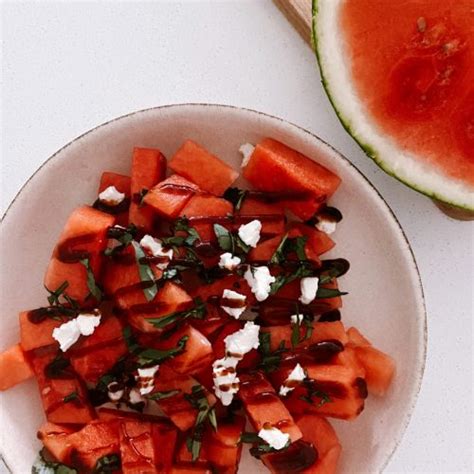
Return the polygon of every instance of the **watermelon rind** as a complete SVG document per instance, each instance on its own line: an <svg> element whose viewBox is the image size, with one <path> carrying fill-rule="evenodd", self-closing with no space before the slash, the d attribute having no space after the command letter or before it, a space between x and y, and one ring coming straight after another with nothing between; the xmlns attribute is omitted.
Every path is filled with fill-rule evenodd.
<svg viewBox="0 0 474 474"><path fill-rule="evenodd" d="M436 200L470 211L474 211L474 189L467 184L453 179L416 158L411 154L400 149L398 145L379 129L376 123L372 121L353 85L348 65L344 58L344 47L342 35L338 35L338 13L345 0L312 0L312 42L321 73L322 84L333 107L342 125L369 157L388 174L415 190Z"/></svg>

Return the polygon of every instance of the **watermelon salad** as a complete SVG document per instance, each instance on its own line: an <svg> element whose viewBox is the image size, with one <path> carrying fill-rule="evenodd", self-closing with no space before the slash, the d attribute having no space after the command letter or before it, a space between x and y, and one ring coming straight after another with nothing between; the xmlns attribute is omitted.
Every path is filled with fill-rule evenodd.
<svg viewBox="0 0 474 474"><path fill-rule="evenodd" d="M5 390L35 376L47 421L37 431L43 447L32 469L37 473L237 473L243 445L273 473L335 473L342 448L328 417L351 421L362 413L367 395L384 396L396 370L392 358L377 349L354 327L346 328L341 320L342 295L337 279L349 270L348 260L323 258L336 245L329 234L333 234L343 214L326 203L341 183L338 175L274 139L266 138L256 145L242 145L242 173L252 190L232 187L240 173L196 143L187 139L168 162L158 149L134 148L130 177L106 170L100 178L96 199L75 209L69 217L55 247L44 278L47 300L45 306L19 313L20 342L0 354L0 390Z"/></svg>

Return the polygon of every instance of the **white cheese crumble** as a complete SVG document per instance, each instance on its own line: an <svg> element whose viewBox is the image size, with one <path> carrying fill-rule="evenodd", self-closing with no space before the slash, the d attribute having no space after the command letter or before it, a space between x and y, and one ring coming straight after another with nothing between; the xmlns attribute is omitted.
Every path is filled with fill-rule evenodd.
<svg viewBox="0 0 474 474"><path fill-rule="evenodd" d="M138 368L138 375L134 377L136 378L138 388L141 395L145 395L151 392L154 388L154 377L159 368L159 365L155 365L150 367L144 368Z"/></svg>
<svg viewBox="0 0 474 474"><path fill-rule="evenodd" d="M224 406L230 405L234 396L239 390L239 386L240 380L237 375L236 368L239 359L235 358L224 358L215 361L213 364L213 377L215 394L221 401Z"/></svg>
<svg viewBox="0 0 474 474"><path fill-rule="evenodd" d="M308 305L316 298L316 294L318 289L319 279L318 277L306 277L301 279L300 284L301 295L298 300L303 304Z"/></svg>
<svg viewBox="0 0 474 474"><path fill-rule="evenodd" d="M241 145L239 149L239 151L241 154L243 158L241 165L242 168L246 167L249 161L251 156L256 148L251 144L249 143L244 143L246 144Z"/></svg>
<svg viewBox="0 0 474 474"><path fill-rule="evenodd" d="M137 388L134 388L130 390L129 395L129 402L132 404L136 404L144 402L146 403L146 399L144 399Z"/></svg>
<svg viewBox="0 0 474 474"><path fill-rule="evenodd" d="M271 288L271 284L275 282L275 278L271 275L268 266L260 266L258 267L250 267L245 271L244 277L250 287L252 292L256 298L259 302L263 301L268 298Z"/></svg>
<svg viewBox="0 0 474 474"><path fill-rule="evenodd" d="M220 259L218 264L220 268L223 268L228 270L231 271L235 270L241 262L240 258L236 256L232 256L231 252L227 252L220 255Z"/></svg>
<svg viewBox="0 0 474 474"><path fill-rule="evenodd" d="M99 312L92 313L84 313L54 329L52 335L55 340L59 342L61 351L65 352L78 340L81 335L90 336L94 331L96 327L100 324L101 316Z"/></svg>
<svg viewBox="0 0 474 474"><path fill-rule="evenodd" d="M232 290L224 289L222 297L226 299L233 300L237 300L237 301L245 303L246 300L246 296ZM227 306L222 305L221 308L228 314L236 319L238 319L243 312L244 312L246 308L245 304L241 307L234 308Z"/></svg>
<svg viewBox="0 0 474 474"><path fill-rule="evenodd" d="M171 249L165 251L160 240L154 238L150 235L147 234L141 239L140 244L141 247L155 257L167 257L168 261L162 263L158 263L157 267L162 270L166 268L173 257L173 250Z"/></svg>
<svg viewBox="0 0 474 474"><path fill-rule="evenodd" d="M302 382L306 377L304 370L298 362L292 371L287 378L283 385L281 385L279 392L279 396L285 396L289 393L294 390L295 386L294 387L293 382Z"/></svg>
<svg viewBox="0 0 474 474"><path fill-rule="evenodd" d="M117 382L112 382L107 385L108 393L108 397L112 402L116 402L120 401L124 394L124 390L123 388L119 388L114 390L118 386Z"/></svg>
<svg viewBox="0 0 474 474"><path fill-rule="evenodd" d="M335 221L318 218L319 219L315 226L318 230L326 233L327 234L331 234L335 232L337 224Z"/></svg>
<svg viewBox="0 0 474 474"><path fill-rule="evenodd" d="M256 248L257 244L260 239L260 234L262 227L262 223L257 219L256 219L248 223L240 226L238 230L238 235L243 242L251 247Z"/></svg>
<svg viewBox="0 0 474 474"><path fill-rule="evenodd" d="M121 203L125 198L125 194L118 191L115 186L109 186L103 191L98 195L99 200L104 203L110 206L115 206Z"/></svg>
<svg viewBox="0 0 474 474"><path fill-rule="evenodd" d="M228 336L224 340L227 354L234 356L238 353L242 357L253 349L257 349L259 346L259 334L260 326L255 324L253 321L247 321L243 328Z"/></svg>
<svg viewBox="0 0 474 474"><path fill-rule="evenodd" d="M304 315L302 314L294 314L290 316L291 323L294 324L301 324L304 318Z"/></svg>
<svg viewBox="0 0 474 474"><path fill-rule="evenodd" d="M259 340L258 336L260 327L249 320L243 328L228 336L224 339L226 357L216 360L213 364L213 375L215 394L221 401L224 406L230 405L234 396L239 390L239 379L236 372L236 367L245 354L259 347Z"/></svg>
<svg viewBox="0 0 474 474"><path fill-rule="evenodd" d="M258 436L269 444L273 448L277 450L281 450L286 446L289 441L290 437L288 433L283 433L280 429L273 427L268 428L263 428L258 432Z"/></svg>

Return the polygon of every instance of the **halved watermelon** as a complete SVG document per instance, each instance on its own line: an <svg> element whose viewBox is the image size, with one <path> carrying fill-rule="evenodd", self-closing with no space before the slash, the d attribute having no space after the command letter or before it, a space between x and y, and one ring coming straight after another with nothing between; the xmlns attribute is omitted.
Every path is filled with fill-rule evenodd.
<svg viewBox="0 0 474 474"><path fill-rule="evenodd" d="M368 0L313 0L313 37L324 85L332 103L343 125L371 158L387 172L416 190L452 205L474 211L474 70L474 29L472 25L472 0L417 0L387 2Z"/></svg>

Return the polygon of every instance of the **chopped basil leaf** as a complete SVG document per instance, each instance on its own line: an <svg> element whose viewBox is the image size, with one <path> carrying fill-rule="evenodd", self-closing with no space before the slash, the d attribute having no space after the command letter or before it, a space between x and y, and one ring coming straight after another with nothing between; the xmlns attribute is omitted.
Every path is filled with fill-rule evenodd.
<svg viewBox="0 0 474 474"><path fill-rule="evenodd" d="M78 474L77 470L64 464L58 462L52 461L46 459L45 451L43 448L39 453L37 458L34 463L32 467L32 474Z"/></svg>
<svg viewBox="0 0 474 474"><path fill-rule="evenodd" d="M142 188L139 192L134 195L134 197L138 203L138 206L141 207L144 205L144 199L147 194L148 194L149 190L146 188Z"/></svg>
<svg viewBox="0 0 474 474"><path fill-rule="evenodd" d="M289 239L288 234L285 234L270 261L270 263L275 264L280 264L286 261L289 254L295 253L299 261L306 261L307 259L305 248L307 237L303 236L294 237Z"/></svg>
<svg viewBox="0 0 474 474"><path fill-rule="evenodd" d="M154 274L149 265L143 261L146 256L143 250L139 244L135 241L132 242L135 252L135 256L138 267L141 282L145 284L143 288L143 292L147 301L152 301L155 297L158 292L158 287L155 281Z"/></svg>
<svg viewBox="0 0 474 474"><path fill-rule="evenodd" d="M233 204L236 211L239 211L242 205L242 204L248 193L248 191L246 190L242 190L238 188L228 188L225 192L223 196L223 198L227 200Z"/></svg>
<svg viewBox="0 0 474 474"><path fill-rule="evenodd" d="M71 368L69 360L64 358L62 355L58 355L45 367L44 372L46 377L52 379L57 379L66 378L71 375Z"/></svg>
<svg viewBox="0 0 474 474"><path fill-rule="evenodd" d="M298 320L296 323L297 324L292 324L292 328L291 341L292 348L295 348L298 344L300 341L300 324Z"/></svg>
<svg viewBox="0 0 474 474"><path fill-rule="evenodd" d="M183 336L178 342L176 347L168 350L161 350L153 348L140 348L134 352L138 359L137 363L141 367L158 364L167 359L172 358L183 351L189 336Z"/></svg>
<svg viewBox="0 0 474 474"><path fill-rule="evenodd" d="M66 403L68 403L77 400L81 400L77 391L73 391L73 392L63 398L63 402Z"/></svg>
<svg viewBox="0 0 474 474"><path fill-rule="evenodd" d="M104 251L104 255L109 256L115 255L121 251L131 243L137 234L137 228L134 224L130 224L126 229L120 226L116 226L109 228L107 234L108 238L114 239L120 242L118 246L113 248L109 248Z"/></svg>
<svg viewBox="0 0 474 474"><path fill-rule="evenodd" d="M266 372L271 372L275 370L279 367L281 361L281 357L284 352L286 352L285 346L285 342L281 341L276 351L271 352L271 334L266 332L259 332L259 340L260 344L258 350L261 355L260 367Z"/></svg>
<svg viewBox="0 0 474 474"><path fill-rule="evenodd" d="M257 433L251 432L243 432L240 437L240 443L258 443L262 441L262 440L258 435Z"/></svg>
<svg viewBox="0 0 474 474"><path fill-rule="evenodd" d="M214 224L213 229L214 227L214 232L218 240L219 245L222 250L230 252L233 254L235 253L235 247L233 238L231 232L226 229L226 228L219 224Z"/></svg>
<svg viewBox="0 0 474 474"><path fill-rule="evenodd" d="M51 294L47 297L48 301L51 306L58 305L60 304L59 299L61 295L62 295L69 285L68 281L64 281L56 290L52 291L50 290L45 286L46 290Z"/></svg>
<svg viewBox="0 0 474 474"><path fill-rule="evenodd" d="M286 233L283 237L280 243L272 256L270 260L270 263L275 264L279 264L285 259L284 252L284 248L288 239L288 233Z"/></svg>
<svg viewBox="0 0 474 474"><path fill-rule="evenodd" d="M237 234L234 238L235 238L235 243L244 253L248 253L250 251L251 247L244 242L243 241Z"/></svg>
<svg viewBox="0 0 474 474"><path fill-rule="evenodd" d="M92 270L90 266L90 262L88 258L84 259L81 259L80 262L86 269L87 273L87 286L91 295L99 302L102 300L103 293L96 283L94 275Z"/></svg>
<svg viewBox="0 0 474 474"><path fill-rule="evenodd" d="M338 278L343 275L350 269L350 263L346 259L340 258L339 259L323 260L322 262L322 266L320 270L320 284L328 283L329 282L336 278Z"/></svg>
<svg viewBox="0 0 474 474"><path fill-rule="evenodd" d="M106 455L99 458L93 470L93 474L106 474L115 472L121 470L121 459L119 454L113 453Z"/></svg>
<svg viewBox="0 0 474 474"><path fill-rule="evenodd" d="M186 310L176 312L157 318L148 318L147 322L151 324L157 328L164 328L176 322L181 322L186 319L190 317L197 319L203 319L207 312L205 303L199 298L194 299L195 305L193 308Z"/></svg>
<svg viewBox="0 0 474 474"><path fill-rule="evenodd" d="M341 292L340 290L336 289L326 288L322 287L318 287L316 298L320 299L321 298L331 298L345 295L349 294L346 292Z"/></svg>
<svg viewBox="0 0 474 474"><path fill-rule="evenodd" d="M329 395L325 392L319 389L316 381L312 379L306 379L302 382L308 393L304 396L301 396L300 399L312 405L314 405L313 397L319 398L320 400L315 408L318 408L327 403L333 402Z"/></svg>
<svg viewBox="0 0 474 474"><path fill-rule="evenodd" d="M170 390L168 391L161 391L155 392L150 395L147 396L147 398L153 400L157 401L172 397L173 396L178 394L181 393L181 390Z"/></svg>
<svg viewBox="0 0 474 474"><path fill-rule="evenodd" d="M188 450L192 455L192 462L196 461L199 457L201 449L202 441L206 422L209 422L215 431L217 431L217 422L214 408L209 405L204 388L200 385L194 385L191 394L185 394L185 397L189 402L198 412L194 426L186 442Z"/></svg>
<svg viewBox="0 0 474 474"><path fill-rule="evenodd" d="M276 276L275 282L271 284L271 289L270 294L274 294L285 285L295 280L296 279L315 275L314 274L314 270L304 265L300 265L293 273L285 274L281 274Z"/></svg>
<svg viewBox="0 0 474 474"><path fill-rule="evenodd" d="M201 239L199 234L196 229L190 226L187 218L181 217L176 220L173 226L173 233L180 231L183 231L187 233L187 237L184 239L184 243L189 246L194 245L196 241L200 241Z"/></svg>

